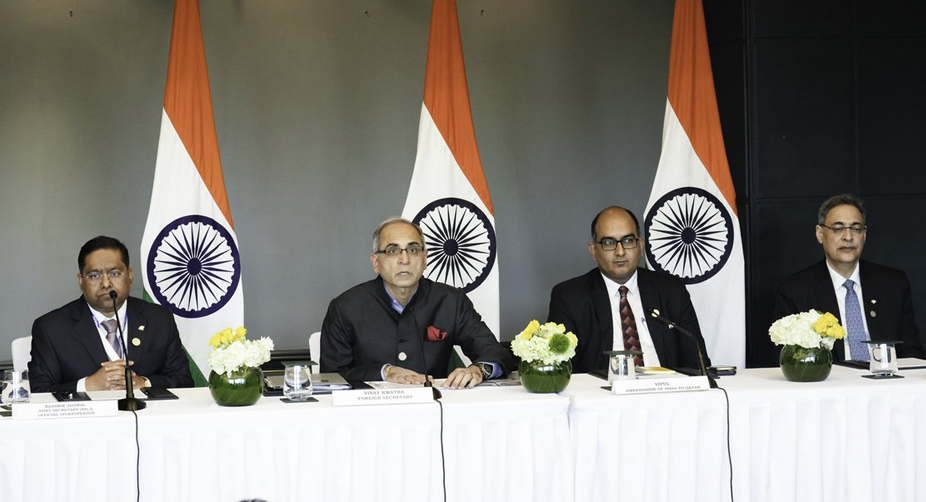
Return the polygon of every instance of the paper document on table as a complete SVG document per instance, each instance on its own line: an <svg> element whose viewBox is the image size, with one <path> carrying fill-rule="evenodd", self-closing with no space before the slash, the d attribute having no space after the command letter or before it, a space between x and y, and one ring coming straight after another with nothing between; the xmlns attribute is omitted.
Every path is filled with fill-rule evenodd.
<svg viewBox="0 0 926 502"><path fill-rule="evenodd" d="M662 367L636 367L635 371L637 378L686 378L688 375L683 374L671 369Z"/></svg>
<svg viewBox="0 0 926 502"><path fill-rule="evenodd" d="M89 398L94 401L116 400L121 399L126 397L126 390L102 390L100 391L87 391L86 393ZM148 397L137 388L134 392L136 398L144 400Z"/></svg>

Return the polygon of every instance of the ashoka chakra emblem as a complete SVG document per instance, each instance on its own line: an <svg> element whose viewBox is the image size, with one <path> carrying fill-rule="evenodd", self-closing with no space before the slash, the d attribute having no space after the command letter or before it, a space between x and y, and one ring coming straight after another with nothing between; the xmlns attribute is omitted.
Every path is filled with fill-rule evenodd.
<svg viewBox="0 0 926 502"><path fill-rule="evenodd" d="M687 284L700 283L715 275L724 265L729 257L733 246L734 234L732 220L722 203L714 196L703 189L692 187L685 187L671 191L663 196L652 206L645 219L646 244L645 249L648 262L654 269L675 275Z"/></svg>
<svg viewBox="0 0 926 502"><path fill-rule="evenodd" d="M146 270L149 284L153 294L160 304L168 307L174 314L188 318L195 318L209 315L222 308L236 291L240 277L240 262L238 250L230 233L220 224L211 218L200 215L190 215L175 220L166 226L155 239L149 252Z"/></svg>
<svg viewBox="0 0 926 502"><path fill-rule="evenodd" d="M496 257L496 238L493 226L483 212L471 202L457 198L444 198L433 202L424 207L412 221L420 226L425 236L425 244L428 254L427 267L424 275L429 279L456 287L468 293L480 285L492 270Z"/></svg>

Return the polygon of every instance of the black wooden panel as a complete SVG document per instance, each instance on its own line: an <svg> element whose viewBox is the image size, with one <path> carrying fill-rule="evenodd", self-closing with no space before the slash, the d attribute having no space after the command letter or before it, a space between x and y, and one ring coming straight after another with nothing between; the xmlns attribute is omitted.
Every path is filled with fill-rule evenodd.
<svg viewBox="0 0 926 502"><path fill-rule="evenodd" d="M776 366L779 349L772 344L768 336L768 328L774 320L773 316L775 296L774 291L777 281L809 266L823 258L822 248L814 236L817 210L824 199L811 199L761 202L756 204L752 220L753 228L750 271L751 277L752 322L747 337L747 366Z"/></svg>
<svg viewBox="0 0 926 502"><path fill-rule="evenodd" d="M803 40L768 40L755 43L754 123L756 140L755 150L758 197L825 196L832 193L851 190L855 183L854 49L852 40L807 39Z"/></svg>
<svg viewBox="0 0 926 502"><path fill-rule="evenodd" d="M922 171L926 165L926 122L923 118L926 113L926 38L892 38L888 39L860 39L858 46L858 135L860 184L868 194L926 194L926 174Z"/></svg>
<svg viewBox="0 0 926 502"><path fill-rule="evenodd" d="M864 197L869 228L863 257L874 262L904 270L911 282L915 314L917 319L921 338L926 339L926 262L923 258L923 251L926 247L926 233L918 230L923 224L923 216L926 212L926 193L914 196Z"/></svg>
<svg viewBox="0 0 926 502"><path fill-rule="evenodd" d="M853 2L845 0L755 0L750 3L755 37L759 38L772 37L840 37L851 36L853 32Z"/></svg>
<svg viewBox="0 0 926 502"><path fill-rule="evenodd" d="M857 31L859 36L926 36L926 3L921 0L884 0L870 1L856 1L857 7Z"/></svg>
<svg viewBox="0 0 926 502"><path fill-rule="evenodd" d="M703 4L709 43L713 44L745 39L745 29L744 0L704 0Z"/></svg>
<svg viewBox="0 0 926 502"><path fill-rule="evenodd" d="M734 185L738 197L748 196L747 187L747 144L746 85L745 46L742 42L733 42L728 44L715 45L711 47L711 59L723 136Z"/></svg>

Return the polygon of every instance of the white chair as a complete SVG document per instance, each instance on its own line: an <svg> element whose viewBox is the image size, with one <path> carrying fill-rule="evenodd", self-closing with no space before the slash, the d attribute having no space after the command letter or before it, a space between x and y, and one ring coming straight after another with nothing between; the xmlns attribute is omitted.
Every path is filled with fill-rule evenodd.
<svg viewBox="0 0 926 502"><path fill-rule="evenodd" d="M313 374L318 374L320 371L321 352L320 347L320 331L309 334L309 350L311 359L319 364L312 365L311 369Z"/></svg>
<svg viewBox="0 0 926 502"><path fill-rule="evenodd" d="M14 370L19 371L28 370L28 364L31 360L31 352L32 336L18 338L13 340L11 346L13 365Z"/></svg>

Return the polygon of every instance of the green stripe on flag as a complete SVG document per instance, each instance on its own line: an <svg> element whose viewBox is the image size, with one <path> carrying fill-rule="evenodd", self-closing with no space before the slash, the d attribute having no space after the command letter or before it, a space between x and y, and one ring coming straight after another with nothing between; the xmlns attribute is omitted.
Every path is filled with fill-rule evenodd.
<svg viewBox="0 0 926 502"><path fill-rule="evenodd" d="M198 366L194 361L184 346L183 349L188 360L190 372L194 383L194 387L208 387L208 381ZM143 293L143 299L150 303L155 303L148 294L146 290Z"/></svg>

